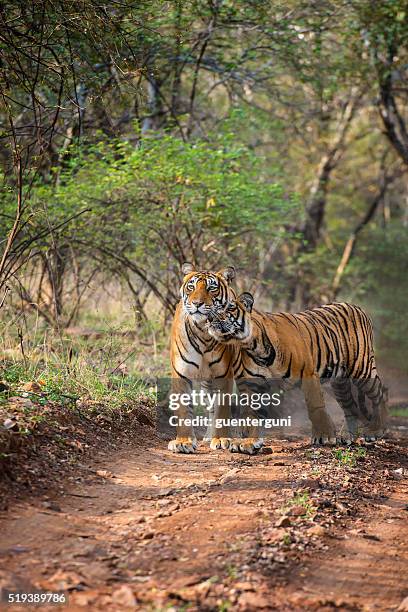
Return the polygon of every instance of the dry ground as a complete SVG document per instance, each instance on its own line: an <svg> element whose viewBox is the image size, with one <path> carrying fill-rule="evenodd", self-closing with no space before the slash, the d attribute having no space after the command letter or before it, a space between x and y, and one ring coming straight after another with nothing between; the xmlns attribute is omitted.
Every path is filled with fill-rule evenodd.
<svg viewBox="0 0 408 612"><path fill-rule="evenodd" d="M312 449L305 440L290 441L274 440L271 451L251 457L210 450L202 444L196 456L173 455L165 449L166 444L153 435L114 450L101 448L45 495L10 503L7 511L0 512L0 586L15 588L66 591L69 599L68 610L237 610L387 610L408 609L407 571L408 567L408 466L406 441L386 440L361 450L336 453L331 449ZM2 609L19 610L18 605Z"/></svg>

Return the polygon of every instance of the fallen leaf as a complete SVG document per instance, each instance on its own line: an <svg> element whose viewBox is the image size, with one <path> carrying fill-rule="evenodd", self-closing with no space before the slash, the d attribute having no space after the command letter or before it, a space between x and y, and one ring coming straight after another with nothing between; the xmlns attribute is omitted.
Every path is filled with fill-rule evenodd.
<svg viewBox="0 0 408 612"><path fill-rule="evenodd" d="M8 401L12 405L23 408L33 408L35 407L33 402L28 398L16 396L12 396L14 397L10 397Z"/></svg>
<svg viewBox="0 0 408 612"><path fill-rule="evenodd" d="M42 391L41 385L34 381L32 381L23 385L22 389L27 392L36 393L41 393Z"/></svg>
<svg viewBox="0 0 408 612"><path fill-rule="evenodd" d="M3 425L4 428L9 431L18 431L19 428L16 420L11 418L8 418L4 420Z"/></svg>

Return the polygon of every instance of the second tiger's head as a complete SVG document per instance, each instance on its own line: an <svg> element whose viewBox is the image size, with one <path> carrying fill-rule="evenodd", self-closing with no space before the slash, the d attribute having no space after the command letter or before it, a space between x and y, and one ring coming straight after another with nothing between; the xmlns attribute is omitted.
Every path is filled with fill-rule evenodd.
<svg viewBox="0 0 408 612"><path fill-rule="evenodd" d="M252 323L251 316L254 300L252 294L245 292L235 299L231 301L223 312L213 314L208 317L207 329L210 335L215 338L218 342L223 343L244 342L249 341L252 335Z"/></svg>

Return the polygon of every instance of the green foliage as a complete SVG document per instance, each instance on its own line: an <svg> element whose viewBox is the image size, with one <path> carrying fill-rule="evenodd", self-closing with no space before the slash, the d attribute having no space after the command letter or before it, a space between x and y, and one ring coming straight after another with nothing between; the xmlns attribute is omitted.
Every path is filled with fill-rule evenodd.
<svg viewBox="0 0 408 612"><path fill-rule="evenodd" d="M37 405L45 405L48 401L57 402L61 404L73 404L82 397L86 400L92 398L96 413L98 409L98 401L113 411L117 408L131 407L149 394L148 388L139 378L132 375L125 377L104 375L97 369L83 356L79 357L74 365L69 367L60 354L47 362L37 362L31 359L28 365L21 361L6 364L2 366L1 373L3 380L10 384L11 394L29 398ZM23 391L22 388L25 383L34 380L41 381L42 395ZM3 400L7 399L4 395Z"/></svg>
<svg viewBox="0 0 408 612"><path fill-rule="evenodd" d="M356 449L337 449L333 451L334 457L338 460L340 464L350 467L354 467L358 461L363 460L366 456L366 448L360 447Z"/></svg>
<svg viewBox="0 0 408 612"><path fill-rule="evenodd" d="M315 508L308 492L301 493L296 493L294 496L285 507L284 511L293 506L302 506L304 509L304 514L301 516L310 516L315 512Z"/></svg>
<svg viewBox="0 0 408 612"><path fill-rule="evenodd" d="M32 192L32 204L37 211L36 222L45 224L49 218L55 223L86 210L90 211L73 220L64 231L66 240L74 245L78 252L92 250L99 257L106 253L126 255L145 271L174 269L176 274L182 261L192 259L203 264L213 260L229 261L234 255L242 268L251 261L255 248L268 243L273 237L284 234L282 219L287 220L296 210L296 202L286 195L279 184L263 177L263 159L234 142L228 133L215 136L210 142L197 140L187 143L171 135L152 136L136 147L127 142L115 141L108 143L104 141L77 151L72 150L66 167L59 177L58 183L39 183Z"/></svg>
<svg viewBox="0 0 408 612"><path fill-rule="evenodd" d="M0 107L3 143L13 116L24 165L23 198L28 207L10 258L18 272L6 305L35 309L44 322L57 328L77 321L83 297L110 278L127 287L139 313L157 326L152 294L168 318L178 298L180 264L187 259L209 268L235 263L242 289L255 288L265 309L293 309L333 300L332 283L345 243L373 200L383 165L390 174L398 173L397 155L385 137L381 114L381 87L389 84L397 109L406 107L407 11L403 0L336 0L326 3L225 1L221 3L129 1L111 10L101 8L97 2L31 5L23 12L13 2L6 2L5 41L1 44L6 82ZM342 278L340 298L361 303L373 317L380 357L390 365L401 368L408 348L405 310L407 243L403 227L403 179L397 178L388 189L390 217L382 226L379 211L362 233ZM359 100L351 124L325 181L321 231L314 249L304 249L304 226L315 180L337 133L349 100ZM16 207L16 155L1 148L0 233L5 237L13 225ZM89 311L82 320L95 324Z"/></svg>
<svg viewBox="0 0 408 612"><path fill-rule="evenodd" d="M392 416L399 417L408 418L408 406L397 406L399 407L394 407L390 409L390 415Z"/></svg>

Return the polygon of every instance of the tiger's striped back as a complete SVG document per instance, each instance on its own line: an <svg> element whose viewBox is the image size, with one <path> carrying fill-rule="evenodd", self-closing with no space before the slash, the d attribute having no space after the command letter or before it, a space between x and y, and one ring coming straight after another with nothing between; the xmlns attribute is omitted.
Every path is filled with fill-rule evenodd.
<svg viewBox="0 0 408 612"><path fill-rule="evenodd" d="M383 429L387 413L386 402L386 390L378 376L373 349L373 329L371 321L365 312L358 306L346 303L334 303L297 313L265 313L252 309L253 297L248 293L244 293L222 313L213 319L208 326L209 332L218 342L239 346L240 350L234 362L234 376L238 381L253 378L282 378L294 383L299 382L306 388L312 383L314 392L309 394L309 405L315 410L318 404L322 410L323 401L317 388L318 382L323 379L330 380L337 400L343 409L352 438L356 431L356 418L364 421L375 435ZM357 402L353 395L353 386L357 387L358 397ZM372 407L369 414L366 404L366 399L370 400Z"/></svg>
<svg viewBox="0 0 408 612"><path fill-rule="evenodd" d="M280 319L285 320L297 327L311 354L315 372L322 378L332 378L348 376L352 378L361 379L370 378L375 364L373 348L373 333L372 322L365 312L358 306L346 303L332 303L295 314L281 313L265 315L277 322L278 328Z"/></svg>

